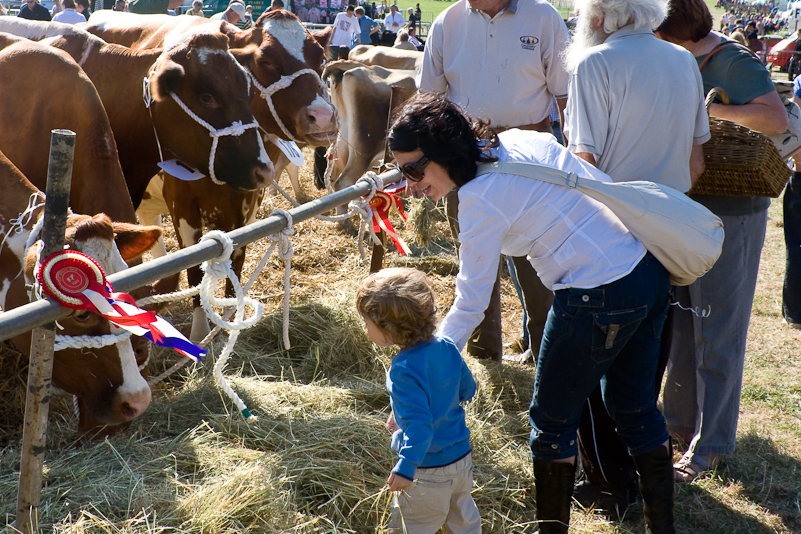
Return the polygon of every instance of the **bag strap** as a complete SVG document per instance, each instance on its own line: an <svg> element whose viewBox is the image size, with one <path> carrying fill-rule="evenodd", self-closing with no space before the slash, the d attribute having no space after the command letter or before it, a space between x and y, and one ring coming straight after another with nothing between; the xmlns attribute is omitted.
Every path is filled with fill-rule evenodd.
<svg viewBox="0 0 801 534"><path fill-rule="evenodd" d="M496 161L498 162L479 164L476 176L492 173L500 173L513 174L540 180L549 183L575 189L580 188L580 181L584 180L574 173L569 173L550 167L533 163L514 161Z"/></svg>
<svg viewBox="0 0 801 534"><path fill-rule="evenodd" d="M731 45L746 51L759 61L759 59L753 51L734 40L724 39L713 48L702 61L699 65L699 71L702 71L709 62L713 56L728 46Z"/></svg>

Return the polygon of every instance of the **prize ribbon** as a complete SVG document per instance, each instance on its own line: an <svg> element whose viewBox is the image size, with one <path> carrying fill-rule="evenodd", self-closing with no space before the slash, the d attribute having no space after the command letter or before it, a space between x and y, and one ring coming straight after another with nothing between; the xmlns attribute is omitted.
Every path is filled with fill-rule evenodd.
<svg viewBox="0 0 801 534"><path fill-rule="evenodd" d="M410 253L410 249L404 241L396 232L389 218L390 212L394 207L406 222L406 217L401 199L399 193L403 191L405 187L391 189L389 187L383 191L376 191L369 203L373 214L373 226L374 232L379 233L382 229L391 238L400 254L403 255Z"/></svg>
<svg viewBox="0 0 801 534"><path fill-rule="evenodd" d="M67 250L53 254L43 261L37 274L38 281L46 294L64 307L79 310L86 310L99 314L114 324L139 336L144 336L157 345L174 349L183 355L196 361L201 360L206 351L193 344L167 321L152 311L140 309L128 293L114 293L100 266L91 257L79 252Z"/></svg>

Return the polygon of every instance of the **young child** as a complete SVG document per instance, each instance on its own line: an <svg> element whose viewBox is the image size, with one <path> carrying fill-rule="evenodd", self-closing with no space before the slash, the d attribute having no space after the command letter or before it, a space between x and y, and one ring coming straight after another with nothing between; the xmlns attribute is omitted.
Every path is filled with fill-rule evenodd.
<svg viewBox="0 0 801 534"><path fill-rule="evenodd" d="M436 309L432 287L422 272L407 268L388 268L371 275L363 281L357 292L356 307L364 321L368 337L381 347L396 345L401 349L392 360L386 379L392 409L386 426L393 431L392 447L398 454L398 459L389 476L387 484L390 490L396 493L391 506L390 532L434 533L446 524L451 531L467 534L481 533L481 517L470 493L473 485L470 434L465 422L465 413L460 403L471 399L477 390L475 380L455 346L449 339L436 337Z"/></svg>

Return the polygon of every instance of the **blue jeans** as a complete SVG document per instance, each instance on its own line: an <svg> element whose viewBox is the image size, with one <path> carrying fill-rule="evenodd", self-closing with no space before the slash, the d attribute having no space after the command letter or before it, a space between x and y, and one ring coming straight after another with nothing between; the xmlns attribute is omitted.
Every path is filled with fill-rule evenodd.
<svg viewBox="0 0 801 534"><path fill-rule="evenodd" d="M797 324L801 323L801 172L794 172L791 179L786 188L783 201L784 219L784 235L786 247L786 264L782 296L783 315L787 322Z"/></svg>
<svg viewBox="0 0 801 534"><path fill-rule="evenodd" d="M600 383L604 405L616 424L616 429L633 456L644 453L664 443L668 438L664 419L656 407L655 390L655 376L660 348L660 339L669 304L670 285L667 270L648 252L635 269L622 279L591 289L570 288L557 291L546 325L535 377L534 392L529 412L532 429L530 443L533 459L556 460L577 455L577 430L583 407L588 396Z"/></svg>

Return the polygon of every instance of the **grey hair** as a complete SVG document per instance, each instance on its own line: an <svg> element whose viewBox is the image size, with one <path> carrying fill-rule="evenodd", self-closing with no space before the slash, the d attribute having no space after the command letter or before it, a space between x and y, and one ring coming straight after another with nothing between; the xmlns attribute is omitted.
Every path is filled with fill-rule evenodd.
<svg viewBox="0 0 801 534"><path fill-rule="evenodd" d="M586 16L593 20L604 19L604 32L610 34L629 24L633 24L636 29L642 29L655 30L667 16L667 0L576 0L575 6L579 12L579 16Z"/></svg>

